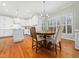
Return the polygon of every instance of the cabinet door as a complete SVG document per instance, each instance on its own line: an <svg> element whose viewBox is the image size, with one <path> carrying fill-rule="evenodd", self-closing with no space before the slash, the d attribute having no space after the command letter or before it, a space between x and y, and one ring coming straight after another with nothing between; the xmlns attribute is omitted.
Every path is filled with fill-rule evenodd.
<svg viewBox="0 0 79 59"><path fill-rule="evenodd" d="M12 30L10 29L5 29L3 33L4 33L4 36L12 36Z"/></svg>
<svg viewBox="0 0 79 59"><path fill-rule="evenodd" d="M75 48L78 49L79 49L79 33L76 32L75 35Z"/></svg>
<svg viewBox="0 0 79 59"><path fill-rule="evenodd" d="M22 41L24 37L23 30L19 29L15 29L14 31L13 29L13 38L14 42Z"/></svg>

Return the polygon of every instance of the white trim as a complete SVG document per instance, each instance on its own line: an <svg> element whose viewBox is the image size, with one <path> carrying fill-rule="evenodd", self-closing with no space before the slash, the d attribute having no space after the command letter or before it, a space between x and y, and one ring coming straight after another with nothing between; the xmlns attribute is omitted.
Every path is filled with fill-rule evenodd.
<svg viewBox="0 0 79 59"><path fill-rule="evenodd" d="M75 41L74 39L68 38L64 38L63 36L62 40L63 39Z"/></svg>

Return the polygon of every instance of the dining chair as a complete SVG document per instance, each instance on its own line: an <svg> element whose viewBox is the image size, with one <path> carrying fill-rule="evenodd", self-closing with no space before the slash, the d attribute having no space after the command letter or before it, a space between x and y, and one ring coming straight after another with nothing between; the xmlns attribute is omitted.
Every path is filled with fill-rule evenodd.
<svg viewBox="0 0 79 59"><path fill-rule="evenodd" d="M51 27L53 26L49 27L48 26L48 31L56 31L56 27Z"/></svg>
<svg viewBox="0 0 79 59"><path fill-rule="evenodd" d="M32 48L36 47L36 54L37 52L42 46L44 39L43 37L39 37L36 33L36 31L35 27L32 27L31 29L32 41Z"/></svg>
<svg viewBox="0 0 79 59"><path fill-rule="evenodd" d="M36 31L37 32L41 32L42 31L42 27L38 26L35 27ZM37 35L40 37L45 37L42 35Z"/></svg>
<svg viewBox="0 0 79 59"><path fill-rule="evenodd" d="M61 26L59 26L58 31L55 37L53 42L52 42L55 46L56 54L57 52L57 47L59 47L61 52L61 43L62 35L62 31L63 31Z"/></svg>
<svg viewBox="0 0 79 59"><path fill-rule="evenodd" d="M54 46L56 53L57 55L57 47L59 47L60 48L60 52L61 50L61 45L62 33L64 27L62 27L64 26L60 24L60 26L59 26L55 35L55 37L52 36L47 38L48 41L49 39L51 43L52 42L53 47Z"/></svg>

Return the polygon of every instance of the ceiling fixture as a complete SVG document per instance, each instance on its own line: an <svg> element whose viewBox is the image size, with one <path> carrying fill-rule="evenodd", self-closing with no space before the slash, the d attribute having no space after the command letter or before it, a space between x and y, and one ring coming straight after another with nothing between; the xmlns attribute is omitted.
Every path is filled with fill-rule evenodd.
<svg viewBox="0 0 79 59"><path fill-rule="evenodd" d="M5 7L6 5L5 1L4 3L3 1L2 6L4 6ZM8 12L8 10L9 9L5 8L5 11Z"/></svg>
<svg viewBox="0 0 79 59"><path fill-rule="evenodd" d="M16 11L16 15L13 22L15 24L19 24L20 23L19 14L18 16L19 9L17 7Z"/></svg>
<svg viewBox="0 0 79 59"><path fill-rule="evenodd" d="M6 6L6 3L2 3L2 6Z"/></svg>
<svg viewBox="0 0 79 59"><path fill-rule="evenodd" d="M49 17L47 13L46 14L45 6L46 8L45 3L47 2L43 1L43 9L41 15L41 17Z"/></svg>

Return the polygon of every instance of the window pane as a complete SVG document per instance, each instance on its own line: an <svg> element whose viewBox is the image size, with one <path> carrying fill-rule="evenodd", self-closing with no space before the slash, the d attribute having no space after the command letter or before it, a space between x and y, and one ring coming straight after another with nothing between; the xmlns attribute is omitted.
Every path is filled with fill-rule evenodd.
<svg viewBox="0 0 79 59"><path fill-rule="evenodd" d="M67 25L67 33L72 33L72 26L71 25Z"/></svg>
<svg viewBox="0 0 79 59"><path fill-rule="evenodd" d="M64 24L66 24L67 20L65 16L64 19Z"/></svg>
<svg viewBox="0 0 79 59"><path fill-rule="evenodd" d="M56 19L53 19L52 24L52 25L56 25Z"/></svg>
<svg viewBox="0 0 79 59"><path fill-rule="evenodd" d="M57 25L59 25L59 20L57 18Z"/></svg>
<svg viewBox="0 0 79 59"><path fill-rule="evenodd" d="M71 19L72 21L71 17L68 17L67 20L67 24L71 24Z"/></svg>
<svg viewBox="0 0 79 59"><path fill-rule="evenodd" d="M66 33L66 26L64 26L63 33Z"/></svg>

